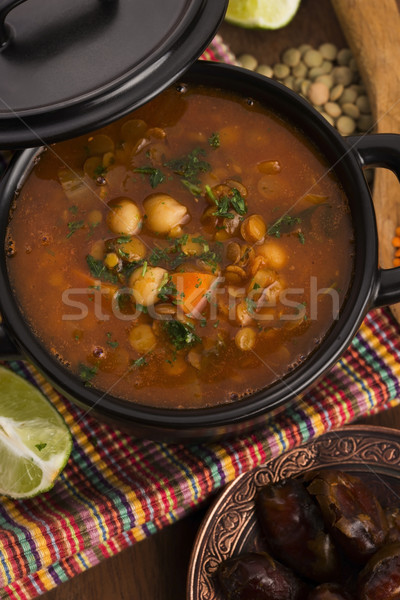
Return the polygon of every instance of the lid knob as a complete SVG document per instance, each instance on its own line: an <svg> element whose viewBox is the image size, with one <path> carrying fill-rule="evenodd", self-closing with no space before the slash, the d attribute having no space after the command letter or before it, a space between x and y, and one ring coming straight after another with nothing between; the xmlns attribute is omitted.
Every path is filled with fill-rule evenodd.
<svg viewBox="0 0 400 600"><path fill-rule="evenodd" d="M10 29L5 22L5 20L8 14L12 9L26 0L3 0L0 7L0 50L6 45L9 40L10 36Z"/></svg>

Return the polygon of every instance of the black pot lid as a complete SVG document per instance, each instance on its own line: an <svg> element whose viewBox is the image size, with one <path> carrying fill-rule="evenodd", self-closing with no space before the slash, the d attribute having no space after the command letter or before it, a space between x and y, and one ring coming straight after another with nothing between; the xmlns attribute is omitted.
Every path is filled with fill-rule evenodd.
<svg viewBox="0 0 400 600"><path fill-rule="evenodd" d="M102 126L128 113L153 97L179 77L199 56L211 40L224 16L227 0L67 0L2 0L0 11L0 148L10 148L34 146L75 136Z"/></svg>

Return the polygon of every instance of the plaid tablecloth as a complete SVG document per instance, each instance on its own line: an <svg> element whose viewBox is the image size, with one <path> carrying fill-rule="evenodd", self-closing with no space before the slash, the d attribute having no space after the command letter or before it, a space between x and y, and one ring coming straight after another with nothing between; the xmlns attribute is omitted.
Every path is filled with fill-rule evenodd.
<svg viewBox="0 0 400 600"><path fill-rule="evenodd" d="M5 365L37 385L61 412L72 432L74 443L71 457L65 469L52 490L34 499L19 501L3 498L0 503L0 599L25 600L34 598L184 516L212 493L244 471L248 470L298 444L368 414L372 414L398 404L400 395L400 330L388 309L370 311L348 351L330 373L300 402L268 423L262 430L229 441L187 446L135 439L98 422L57 393L32 366L25 362L10 362ZM234 58L218 36L202 58L232 62ZM4 152L4 164L8 157Z"/></svg>

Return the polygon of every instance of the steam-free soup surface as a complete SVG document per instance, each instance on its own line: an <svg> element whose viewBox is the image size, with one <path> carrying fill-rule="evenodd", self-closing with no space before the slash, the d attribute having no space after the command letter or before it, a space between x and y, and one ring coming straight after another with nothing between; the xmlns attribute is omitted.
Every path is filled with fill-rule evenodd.
<svg viewBox="0 0 400 600"><path fill-rule="evenodd" d="M347 199L329 167L297 131L256 102L204 88L177 85L128 117L92 134L51 146L41 155L18 196L9 227L7 268L25 318L49 352L86 383L127 400L166 407L198 407L234 401L283 377L309 355L331 327L346 294L352 271L353 239Z"/></svg>

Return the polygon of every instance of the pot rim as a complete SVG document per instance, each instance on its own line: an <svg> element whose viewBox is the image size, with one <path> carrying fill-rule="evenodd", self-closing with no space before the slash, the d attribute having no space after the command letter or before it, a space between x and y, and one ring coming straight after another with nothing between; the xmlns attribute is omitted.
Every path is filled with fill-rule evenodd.
<svg viewBox="0 0 400 600"><path fill-rule="evenodd" d="M359 155L346 145L345 139L306 101L280 83L232 65L198 61L180 78L183 83L203 83L207 87L212 86L232 89L249 97L268 99L275 113L291 117L291 123L306 136L329 163L329 157L336 157L335 169L343 173L340 183L357 190L357 198L347 196L352 212L356 243L353 278L338 318L313 352L297 367L275 383L242 399L211 407L174 409L149 406L114 397L97 389L84 386L83 382L48 353L25 322L11 289L7 274L4 245L9 209L15 193L21 186L38 149L23 150L18 153L0 186L0 237L3 241L0 253L0 308L7 328L13 340L50 381L66 395L87 408L103 415L150 427L190 431L202 427L214 428L241 424L276 409L285 407L289 401L298 398L338 360L348 346L373 302L377 287L377 234L372 201L362 172ZM353 218L357 206L357 219ZM314 133L310 139L308 131ZM295 124L292 117L297 117Z"/></svg>

